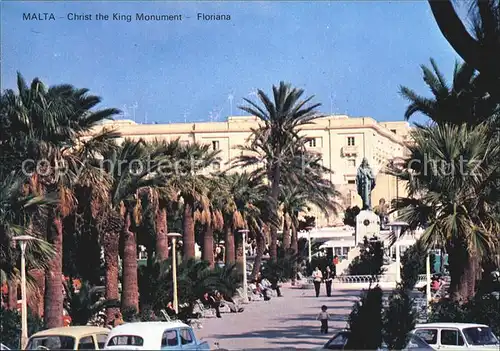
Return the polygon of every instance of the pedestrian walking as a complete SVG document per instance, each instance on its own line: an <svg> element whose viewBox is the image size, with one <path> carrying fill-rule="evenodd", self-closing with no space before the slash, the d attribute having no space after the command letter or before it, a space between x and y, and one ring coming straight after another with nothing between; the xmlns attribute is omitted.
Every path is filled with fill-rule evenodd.
<svg viewBox="0 0 500 351"><path fill-rule="evenodd" d="M321 322L321 333L326 334L328 333L328 325L329 315L327 311L327 306L325 305L324 304L321 308L321 312L318 314L317 319L318 320Z"/></svg>
<svg viewBox="0 0 500 351"><path fill-rule="evenodd" d="M316 267L314 271L312 276L315 289L316 297L319 297L320 288L323 278L323 276L321 270L320 271L319 267Z"/></svg>
<svg viewBox="0 0 500 351"><path fill-rule="evenodd" d="M331 267L327 266L324 274L323 275L324 280L326 288L326 293L328 297L331 297L331 291L333 279L333 273L330 268Z"/></svg>

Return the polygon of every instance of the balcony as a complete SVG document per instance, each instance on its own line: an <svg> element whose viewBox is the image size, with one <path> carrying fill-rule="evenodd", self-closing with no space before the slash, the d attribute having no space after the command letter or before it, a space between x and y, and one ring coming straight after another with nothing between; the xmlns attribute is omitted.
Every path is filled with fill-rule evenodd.
<svg viewBox="0 0 500 351"><path fill-rule="evenodd" d="M342 149L342 155L345 156L354 156L358 154L358 146L354 145L349 145L351 146L343 146Z"/></svg>

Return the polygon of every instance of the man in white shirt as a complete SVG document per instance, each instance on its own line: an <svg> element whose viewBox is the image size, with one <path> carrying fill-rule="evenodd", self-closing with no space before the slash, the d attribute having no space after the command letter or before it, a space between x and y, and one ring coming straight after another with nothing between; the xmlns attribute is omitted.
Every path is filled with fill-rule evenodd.
<svg viewBox="0 0 500 351"><path fill-rule="evenodd" d="M323 278L323 276L321 270L317 266L313 272L312 276L315 289L316 297L319 297L319 294L321 285Z"/></svg>

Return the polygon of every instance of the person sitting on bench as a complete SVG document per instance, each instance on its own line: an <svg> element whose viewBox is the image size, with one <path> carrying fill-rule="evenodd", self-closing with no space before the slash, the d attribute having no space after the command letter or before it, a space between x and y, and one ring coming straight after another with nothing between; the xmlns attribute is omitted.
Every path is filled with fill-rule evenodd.
<svg viewBox="0 0 500 351"><path fill-rule="evenodd" d="M215 309L217 318L221 318L220 307L221 302L216 300L216 299L207 292L205 292L202 299L201 300L203 305L207 308L211 308Z"/></svg>
<svg viewBox="0 0 500 351"><path fill-rule="evenodd" d="M234 313L243 312L244 308L238 306L229 298L228 298L219 292L217 291L215 295L215 299L220 302L221 305L227 305L232 313Z"/></svg>

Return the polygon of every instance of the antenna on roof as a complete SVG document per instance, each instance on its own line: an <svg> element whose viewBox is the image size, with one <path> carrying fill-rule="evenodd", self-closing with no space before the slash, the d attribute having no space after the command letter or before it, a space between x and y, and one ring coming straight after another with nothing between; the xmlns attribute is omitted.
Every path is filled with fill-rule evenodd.
<svg viewBox="0 0 500 351"><path fill-rule="evenodd" d="M333 104L335 96L335 93L331 93L330 96L330 114L333 115Z"/></svg>
<svg viewBox="0 0 500 351"><path fill-rule="evenodd" d="M138 104L136 101L131 107L133 111L133 121L136 122L136 109L138 108Z"/></svg>
<svg viewBox="0 0 500 351"><path fill-rule="evenodd" d="M230 116L232 116L233 112L233 102L234 96L231 92L228 96L229 103L230 107Z"/></svg>
<svg viewBox="0 0 500 351"><path fill-rule="evenodd" d="M220 115L224 108L222 107L217 113L216 111L215 117L215 121L218 121L220 117Z"/></svg>

